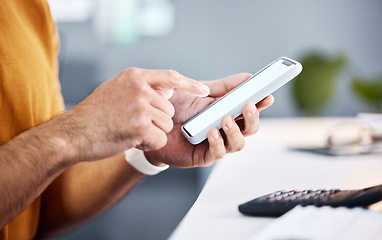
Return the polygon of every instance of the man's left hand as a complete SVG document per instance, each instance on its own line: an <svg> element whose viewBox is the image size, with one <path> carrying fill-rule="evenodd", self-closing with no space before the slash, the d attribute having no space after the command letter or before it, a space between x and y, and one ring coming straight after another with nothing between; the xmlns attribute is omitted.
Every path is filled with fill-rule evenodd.
<svg viewBox="0 0 382 240"><path fill-rule="evenodd" d="M243 73L212 81L203 82L210 87L210 95L207 97L199 97L175 91L174 95L169 99L175 108L175 114L173 118L174 126L173 130L168 135L168 140L166 146L158 150L145 152L147 159L152 163L156 165L168 164L175 167L185 168L209 166L218 160L222 158L225 154L240 151L245 145L245 137L255 134L258 130L259 126L259 112L272 104L274 100L273 96L268 96L255 105L253 102L246 103L242 111L242 115L235 119L231 115L224 116L221 122L223 135L217 128L210 129L208 133L208 139L197 145L191 145L181 133L181 127L186 121L221 97L252 75Z"/></svg>

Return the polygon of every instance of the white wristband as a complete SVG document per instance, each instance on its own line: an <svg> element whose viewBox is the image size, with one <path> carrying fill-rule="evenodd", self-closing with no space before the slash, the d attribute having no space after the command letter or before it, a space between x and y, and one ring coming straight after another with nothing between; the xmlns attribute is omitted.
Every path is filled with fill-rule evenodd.
<svg viewBox="0 0 382 240"><path fill-rule="evenodd" d="M125 158L127 162L137 170L142 173L146 175L155 175L165 170L170 166L166 165L162 167L156 166L152 164L146 159L144 154L141 150L134 148L133 148L126 151L125 152Z"/></svg>

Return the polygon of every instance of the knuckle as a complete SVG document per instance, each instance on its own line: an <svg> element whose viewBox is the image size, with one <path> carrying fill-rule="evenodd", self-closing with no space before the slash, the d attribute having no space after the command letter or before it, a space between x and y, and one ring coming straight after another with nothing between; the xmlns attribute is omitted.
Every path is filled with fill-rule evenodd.
<svg viewBox="0 0 382 240"><path fill-rule="evenodd" d="M173 70L168 70L168 76L170 80L171 83L176 86L177 85L179 84L181 77L181 76L177 71Z"/></svg>
<svg viewBox="0 0 382 240"><path fill-rule="evenodd" d="M227 151L225 144L223 139L221 139L221 140L214 143L215 142L211 142L210 148L212 155L213 159L217 160L222 158L226 155Z"/></svg>
<svg viewBox="0 0 382 240"><path fill-rule="evenodd" d="M242 132L244 136L249 136L254 134L257 133L258 129L259 128L253 127L243 130L243 132Z"/></svg>
<svg viewBox="0 0 382 240"><path fill-rule="evenodd" d="M245 145L245 142L243 141L239 141L241 142L237 142L236 145L231 149L234 151L239 151L243 149Z"/></svg>
<svg viewBox="0 0 382 240"><path fill-rule="evenodd" d="M254 123L254 127L253 127L251 132L250 130L250 134L252 134L252 135L257 133L259 130L259 126L258 121L255 125Z"/></svg>
<svg viewBox="0 0 382 240"><path fill-rule="evenodd" d="M131 67L126 69L121 73L129 77L132 77L137 76L141 74L142 74L142 69L134 67Z"/></svg>
<svg viewBox="0 0 382 240"><path fill-rule="evenodd" d="M225 149L221 149L221 150L217 152L215 156L216 156L217 159L219 159L223 158L226 154L226 153Z"/></svg>
<svg viewBox="0 0 382 240"><path fill-rule="evenodd" d="M253 135L257 133L259 129L259 122L257 121L247 121L246 120L245 125L243 132L242 132L244 136L248 136Z"/></svg>
<svg viewBox="0 0 382 240"><path fill-rule="evenodd" d="M232 147L233 146L228 145L227 147L226 145L226 149L227 153L230 153L234 151Z"/></svg>
<svg viewBox="0 0 382 240"><path fill-rule="evenodd" d="M135 129L135 134L139 139L143 140L145 139L146 131L147 127L143 126L145 125L140 124L136 126Z"/></svg>
<svg viewBox="0 0 382 240"><path fill-rule="evenodd" d="M135 122L135 126L138 132L144 131L144 132L146 131L148 126L150 125L151 121L143 106L143 108L138 109L136 114L134 124Z"/></svg>
<svg viewBox="0 0 382 240"><path fill-rule="evenodd" d="M195 166L198 167L208 167L213 165L218 159L212 161L208 161L203 164L199 166Z"/></svg>
<svg viewBox="0 0 382 240"><path fill-rule="evenodd" d="M164 134L160 134L156 140L157 140L156 148L159 149L164 147L167 143L167 138L165 134L163 133Z"/></svg>
<svg viewBox="0 0 382 240"><path fill-rule="evenodd" d="M120 73L119 82L122 84L121 87L126 88L128 88L129 92L135 95L136 95L143 92L147 88L147 84L144 84L144 82L143 69L133 67L131 68L125 69L124 71Z"/></svg>
<svg viewBox="0 0 382 240"><path fill-rule="evenodd" d="M245 141L243 141L237 146L237 150L240 151L245 147Z"/></svg>
<svg viewBox="0 0 382 240"><path fill-rule="evenodd" d="M135 98L132 104L134 104L136 109L137 113L141 115L146 113L148 108L148 106L147 97L142 93L138 91L137 92L137 96L135 96Z"/></svg>
<svg viewBox="0 0 382 240"><path fill-rule="evenodd" d="M243 139L234 141L230 141L227 147L227 151L230 152L234 152L241 151L245 146L245 142L244 137ZM232 144L233 143L235 144Z"/></svg>

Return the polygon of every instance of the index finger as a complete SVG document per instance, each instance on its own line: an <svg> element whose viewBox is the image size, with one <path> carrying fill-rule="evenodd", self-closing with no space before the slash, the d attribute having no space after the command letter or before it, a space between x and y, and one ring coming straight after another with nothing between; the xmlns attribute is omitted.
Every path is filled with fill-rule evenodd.
<svg viewBox="0 0 382 240"><path fill-rule="evenodd" d="M182 75L176 71L172 70L155 70L149 69L146 71L144 71L144 77L148 84L153 88L157 90L169 90L174 89L186 93L203 97L208 96L210 92L210 90L208 86L202 83Z"/></svg>
<svg viewBox="0 0 382 240"><path fill-rule="evenodd" d="M211 89L210 96L215 97L221 97L227 93L252 76L252 74L248 73L241 73L219 79L205 82L210 88Z"/></svg>

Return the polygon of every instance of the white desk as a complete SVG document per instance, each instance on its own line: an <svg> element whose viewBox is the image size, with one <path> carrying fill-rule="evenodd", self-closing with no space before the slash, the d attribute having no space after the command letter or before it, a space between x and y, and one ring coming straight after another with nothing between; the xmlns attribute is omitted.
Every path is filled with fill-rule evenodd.
<svg viewBox="0 0 382 240"><path fill-rule="evenodd" d="M311 145L316 145L325 143L327 128L346 119L342 118L313 118L287 119L261 119L259 132L247 139L246 147L241 152L228 155L217 164L212 171L200 195L193 206L172 235L170 239L174 240L201 239L245 239L257 232L268 224L272 222L273 218L250 217L242 215L238 210L238 205L258 196L282 189L309 189L332 188L350 189L367 187L373 185L382 184L382 155L369 155L346 157L332 157L303 152L291 151L288 146Z"/></svg>

